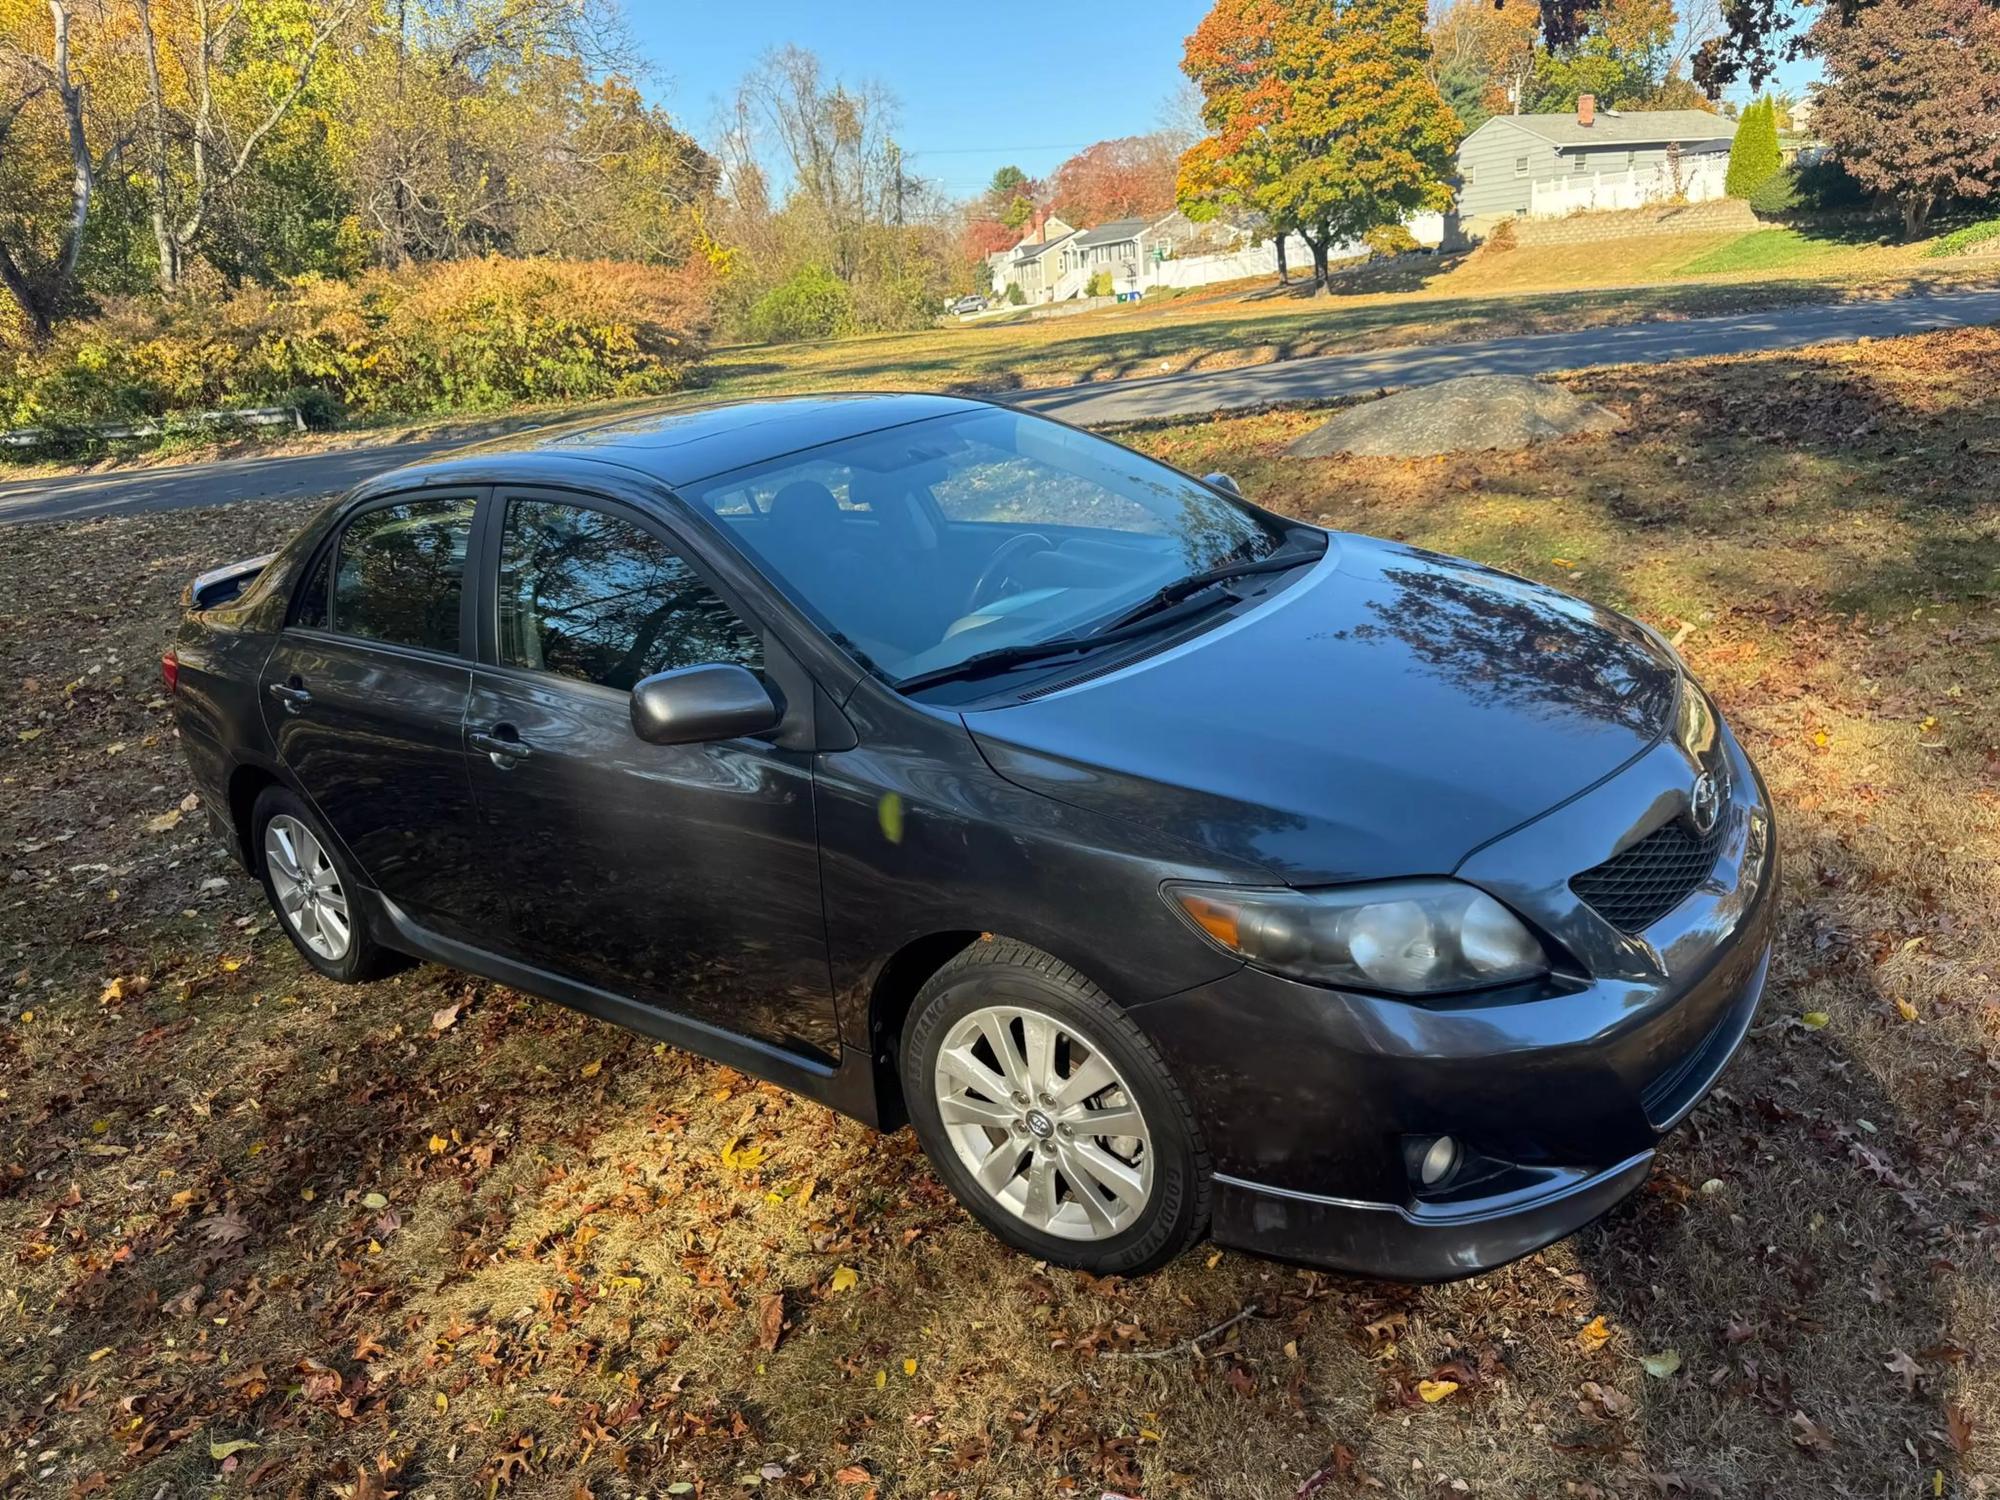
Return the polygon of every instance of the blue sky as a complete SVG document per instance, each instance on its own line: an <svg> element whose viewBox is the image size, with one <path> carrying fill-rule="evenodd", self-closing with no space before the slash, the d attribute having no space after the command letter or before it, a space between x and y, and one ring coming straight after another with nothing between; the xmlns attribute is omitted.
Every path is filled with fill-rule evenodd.
<svg viewBox="0 0 2000 1500"><path fill-rule="evenodd" d="M636 0L627 9L636 38L654 66L663 100L687 128L707 139L720 104L766 48L789 42L814 51L837 77L880 81L900 104L899 139L913 159L911 168L960 198L982 190L996 168L1012 162L1033 175L1045 174L1081 145L1155 129L1181 77L1177 69L1185 38L1209 7L1209 0L1153 0L1144 6L1090 5L1012 11L906 0L773 0L743 5Z"/></svg>
<svg viewBox="0 0 2000 1500"><path fill-rule="evenodd" d="M742 6L684 0L633 0L627 10L637 40L656 70L655 87L682 123L704 139L712 138L719 107L766 49L790 42L817 53L835 77L881 82L900 102L899 138L917 171L960 199L981 192L996 168L1011 162L1040 177L1077 149L1098 140L1155 130L1181 80L1178 66L1185 38L1209 7L1210 0L1153 0L1143 5L1092 4L1005 12L928 0L770 0ZM1814 64L1792 64L1780 69L1779 84L1796 87L1815 74Z"/></svg>

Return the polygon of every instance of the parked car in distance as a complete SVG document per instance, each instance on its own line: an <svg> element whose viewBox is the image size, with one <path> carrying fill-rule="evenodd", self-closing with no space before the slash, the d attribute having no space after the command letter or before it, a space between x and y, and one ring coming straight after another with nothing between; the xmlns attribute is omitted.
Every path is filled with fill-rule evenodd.
<svg viewBox="0 0 2000 1500"><path fill-rule="evenodd" d="M165 671L201 800L310 966L351 982L419 957L474 972L729 1063L884 1128L913 1125L940 1177L998 1237L1033 1255L1107 1274L1154 1268L1201 1238L1328 1267L1416 1280L1465 1276L1524 1254L1589 1222L1642 1184L1659 1142L1712 1086L1750 1027L1769 963L1778 852L1760 776L1668 644L1640 623L1473 563L1299 523L1093 435L1008 408L941 396L869 395L762 401L649 414L501 441L374 479L322 511L282 551L198 578Z"/></svg>
<svg viewBox="0 0 2000 1500"><path fill-rule="evenodd" d="M951 306L951 311L960 316L976 313L985 310L988 305L987 299L976 294L968 294L957 299Z"/></svg>

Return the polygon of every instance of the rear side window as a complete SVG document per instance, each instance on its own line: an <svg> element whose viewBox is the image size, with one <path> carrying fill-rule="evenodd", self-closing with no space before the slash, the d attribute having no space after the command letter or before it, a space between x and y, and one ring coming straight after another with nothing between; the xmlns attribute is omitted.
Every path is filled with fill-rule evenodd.
<svg viewBox="0 0 2000 1500"><path fill-rule="evenodd" d="M338 544L332 591L332 629L346 635L448 653L459 652L461 592L475 504L470 496L413 500L367 510L348 523Z"/></svg>
<svg viewBox="0 0 2000 1500"><path fill-rule="evenodd" d="M761 641L662 539L638 525L604 512L560 503L516 500L508 502L501 548L498 606L499 653L502 664L544 671L628 692L642 678L662 671L710 663L761 666Z"/></svg>
<svg viewBox="0 0 2000 1500"><path fill-rule="evenodd" d="M329 547L323 550L297 588L294 599L291 623L304 628L327 629L329 624L329 599L334 549Z"/></svg>

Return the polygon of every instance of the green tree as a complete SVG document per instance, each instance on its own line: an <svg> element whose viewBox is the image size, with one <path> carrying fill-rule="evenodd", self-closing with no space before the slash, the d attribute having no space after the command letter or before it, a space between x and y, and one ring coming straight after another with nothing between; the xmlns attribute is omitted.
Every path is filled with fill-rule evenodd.
<svg viewBox="0 0 2000 1500"><path fill-rule="evenodd" d="M1726 191L1730 197L1746 198L1781 169L1782 164L1777 135L1775 106L1769 98L1759 98L1748 107L1739 121L1730 154L1725 183Z"/></svg>
<svg viewBox="0 0 2000 1500"><path fill-rule="evenodd" d="M1462 126L1432 79L1422 0L1219 0L1186 43L1183 69L1204 93L1203 119L1211 133L1184 154L1177 188L1191 215L1236 206L1263 213L1274 233L1296 229L1313 251L1316 281L1325 282L1331 247L1426 209L1442 209L1450 203L1449 179Z"/></svg>

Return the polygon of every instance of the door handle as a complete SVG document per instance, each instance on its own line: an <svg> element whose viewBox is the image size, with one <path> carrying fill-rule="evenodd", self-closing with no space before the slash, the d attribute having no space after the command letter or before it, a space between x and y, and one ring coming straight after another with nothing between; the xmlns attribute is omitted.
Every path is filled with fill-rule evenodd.
<svg viewBox="0 0 2000 1500"><path fill-rule="evenodd" d="M521 741L512 725L495 725L492 731L469 731L466 742L474 749L487 754L496 767L506 770L532 754L532 749Z"/></svg>
<svg viewBox="0 0 2000 1500"><path fill-rule="evenodd" d="M295 714L300 712L312 702L312 694L295 678L288 682L274 682L268 685L268 693L283 704L287 712Z"/></svg>

